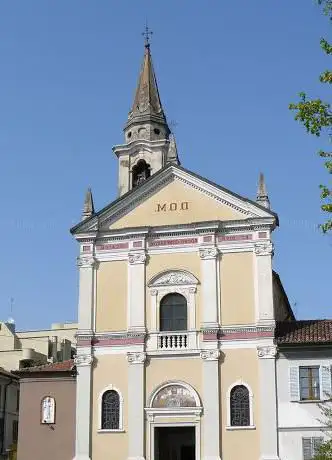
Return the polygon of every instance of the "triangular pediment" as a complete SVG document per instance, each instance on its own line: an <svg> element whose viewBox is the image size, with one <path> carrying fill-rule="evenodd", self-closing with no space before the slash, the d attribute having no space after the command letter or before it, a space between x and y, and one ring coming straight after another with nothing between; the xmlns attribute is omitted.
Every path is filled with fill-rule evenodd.
<svg viewBox="0 0 332 460"><path fill-rule="evenodd" d="M211 182L177 165L171 165L155 174L144 184L123 196L102 210L95 216L83 222L72 229L73 233L80 232L86 232L98 229L104 231L116 229L158 226L172 226L207 221L238 221L256 218L277 218L275 214L259 205Z"/></svg>

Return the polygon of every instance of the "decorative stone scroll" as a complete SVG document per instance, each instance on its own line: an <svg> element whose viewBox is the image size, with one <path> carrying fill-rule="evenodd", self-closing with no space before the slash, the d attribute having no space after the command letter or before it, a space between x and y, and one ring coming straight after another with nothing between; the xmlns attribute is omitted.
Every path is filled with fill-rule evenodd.
<svg viewBox="0 0 332 460"><path fill-rule="evenodd" d="M175 270L167 272L160 274L153 278L149 284L149 286L157 287L160 286L188 285L197 285L198 281L195 276L188 272L183 270Z"/></svg>
<svg viewBox="0 0 332 460"><path fill-rule="evenodd" d="M273 256L274 251L273 244L271 243L259 243L255 244L255 254L257 255L264 256L269 255Z"/></svg>
<svg viewBox="0 0 332 460"><path fill-rule="evenodd" d="M259 358L266 359L272 359L276 358L277 354L277 347L275 346L258 346L257 349L257 354Z"/></svg>
<svg viewBox="0 0 332 460"><path fill-rule="evenodd" d="M77 258L77 266L80 268L93 268L96 264L96 259L92 256L81 256Z"/></svg>
<svg viewBox="0 0 332 460"><path fill-rule="evenodd" d="M154 398L152 402L152 408L164 408L197 407L196 401L195 397L189 389L181 385L177 384L171 384L164 387L160 390Z"/></svg>
<svg viewBox="0 0 332 460"><path fill-rule="evenodd" d="M210 361L216 361L218 360L220 355L220 351L217 349L212 349L210 350L205 350L201 351L200 356L203 360Z"/></svg>
<svg viewBox="0 0 332 460"><path fill-rule="evenodd" d="M218 251L216 247L210 247L208 248L200 248L199 251L200 258L204 260L205 259L214 259L217 257L218 253Z"/></svg>
<svg viewBox="0 0 332 460"><path fill-rule="evenodd" d="M145 362L146 358L146 353L142 352L128 352L127 355L127 359L130 365L131 364L142 364Z"/></svg>
<svg viewBox="0 0 332 460"><path fill-rule="evenodd" d="M129 264L133 265L134 264L141 264L145 263L146 259L146 255L144 252L141 252L137 253L130 253L128 254L128 258Z"/></svg>
<svg viewBox="0 0 332 460"><path fill-rule="evenodd" d="M74 360L74 364L77 366L88 366L92 365L93 361L93 356L90 354L79 354L75 356Z"/></svg>

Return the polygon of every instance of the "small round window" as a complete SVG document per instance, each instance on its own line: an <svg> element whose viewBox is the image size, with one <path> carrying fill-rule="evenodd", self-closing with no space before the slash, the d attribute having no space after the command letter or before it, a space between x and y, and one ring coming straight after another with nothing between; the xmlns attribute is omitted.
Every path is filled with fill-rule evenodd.
<svg viewBox="0 0 332 460"><path fill-rule="evenodd" d="M155 134L158 135L160 134L160 130L157 128L155 128L154 131Z"/></svg>
<svg viewBox="0 0 332 460"><path fill-rule="evenodd" d="M130 138L131 138L132 134L131 132L132 131L128 132L127 137Z"/></svg>

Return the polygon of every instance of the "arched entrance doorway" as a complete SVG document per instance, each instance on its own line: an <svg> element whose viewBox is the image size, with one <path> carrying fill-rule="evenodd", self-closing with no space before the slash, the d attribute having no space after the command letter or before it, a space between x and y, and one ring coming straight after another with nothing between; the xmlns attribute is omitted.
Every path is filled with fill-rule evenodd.
<svg viewBox="0 0 332 460"><path fill-rule="evenodd" d="M202 408L198 394L191 386L183 382L175 382L168 382L158 387L152 394L149 401L149 407L146 408L148 423L148 432L149 436L148 447L150 460L200 460L200 429Z"/></svg>

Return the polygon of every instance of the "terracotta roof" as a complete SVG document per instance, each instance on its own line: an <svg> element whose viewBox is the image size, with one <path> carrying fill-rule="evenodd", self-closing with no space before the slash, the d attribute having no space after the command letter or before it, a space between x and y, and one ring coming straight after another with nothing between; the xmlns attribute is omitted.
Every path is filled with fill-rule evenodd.
<svg viewBox="0 0 332 460"><path fill-rule="evenodd" d="M310 320L288 321L277 323L276 330L276 341L278 345L289 344L323 344L332 343L332 320L322 319L324 320Z"/></svg>
<svg viewBox="0 0 332 460"><path fill-rule="evenodd" d="M3 376L16 379L18 378L17 376L1 367L0 368L0 377L1 375Z"/></svg>
<svg viewBox="0 0 332 460"><path fill-rule="evenodd" d="M74 361L72 358L71 360L67 360L62 362L50 363L49 363L42 365L24 368L14 371L12 371L16 374L19 374L47 372L64 372L72 370L74 366Z"/></svg>

